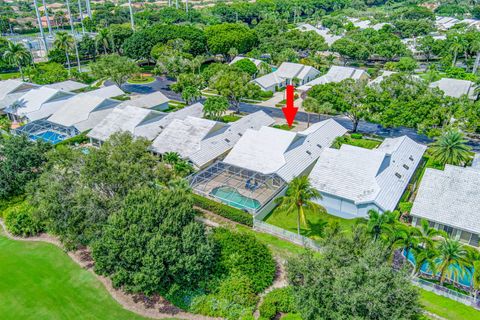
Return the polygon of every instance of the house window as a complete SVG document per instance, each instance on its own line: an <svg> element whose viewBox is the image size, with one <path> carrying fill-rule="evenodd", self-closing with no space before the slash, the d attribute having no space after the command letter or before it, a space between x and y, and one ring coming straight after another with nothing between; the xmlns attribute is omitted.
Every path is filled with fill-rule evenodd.
<svg viewBox="0 0 480 320"><path fill-rule="evenodd" d="M462 231L460 237L460 241L467 243L469 243L470 240L472 235L471 233L466 231Z"/></svg>
<svg viewBox="0 0 480 320"><path fill-rule="evenodd" d="M478 234L472 234L472 236L470 240L469 244L473 246L478 247L479 242L479 238Z"/></svg>
<svg viewBox="0 0 480 320"><path fill-rule="evenodd" d="M453 227L445 225L444 224L443 229L449 236L452 236L453 232L454 228L453 230Z"/></svg>

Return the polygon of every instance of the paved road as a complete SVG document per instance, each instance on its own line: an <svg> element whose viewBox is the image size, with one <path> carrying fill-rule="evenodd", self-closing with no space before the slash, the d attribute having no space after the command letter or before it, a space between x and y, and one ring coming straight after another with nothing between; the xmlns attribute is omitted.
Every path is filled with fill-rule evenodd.
<svg viewBox="0 0 480 320"><path fill-rule="evenodd" d="M358 128L358 132L368 134L372 134L387 138L388 137L397 137L405 135L418 142L424 144L431 143L433 140L422 134L417 133L414 129L402 127L390 128L385 128L380 125L364 121L360 121ZM156 81L146 85L131 84L125 83L122 88L127 91L142 94L150 93L156 91L160 91L165 94L168 98L176 100L182 101L181 95L171 91L169 87L174 81L164 77L156 77ZM283 113L280 108L255 105L246 103L241 103L240 107L240 111L244 113L251 113L262 110L273 117L283 117ZM334 119L345 127L350 130L353 128L351 121L348 118L339 116L323 116L319 117L315 115L311 115L309 120L313 123L330 118ZM308 115L304 112L298 112L296 116L296 121L308 122ZM476 141L469 141L468 145L470 145L475 152L480 152L480 142ZM106 85L112 84L107 81ZM199 101L203 102L204 98Z"/></svg>

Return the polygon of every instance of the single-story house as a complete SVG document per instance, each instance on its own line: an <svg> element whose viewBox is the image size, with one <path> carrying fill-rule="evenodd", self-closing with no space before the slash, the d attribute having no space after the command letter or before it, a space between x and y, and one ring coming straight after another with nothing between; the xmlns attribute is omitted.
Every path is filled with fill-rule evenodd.
<svg viewBox="0 0 480 320"><path fill-rule="evenodd" d="M160 111L165 110L169 108L169 103L170 99L161 92L157 91L149 94L140 95L133 97L129 100L123 102L118 106L132 106Z"/></svg>
<svg viewBox="0 0 480 320"><path fill-rule="evenodd" d="M320 156L316 164L309 175L312 186L321 193L322 198L315 201L321 205L330 213L346 218L367 217L369 210L375 210L382 213L386 211L393 211L396 207L409 182L421 160L426 146L417 143L406 136L386 139L377 149L371 150L344 144L340 149L326 149Z"/></svg>
<svg viewBox="0 0 480 320"><path fill-rule="evenodd" d="M45 85L46 87L63 91L70 92L76 91L88 87L86 84L70 80L65 81L61 82Z"/></svg>
<svg viewBox="0 0 480 320"><path fill-rule="evenodd" d="M200 149L189 157L190 161L198 168L204 168L219 159L225 156L235 145L241 138L247 129L258 130L264 126L270 126L276 121L261 110L254 113L247 115L223 128L210 137L201 141Z"/></svg>
<svg viewBox="0 0 480 320"><path fill-rule="evenodd" d="M47 118L57 110L70 98L74 96L74 94L56 89L52 89L44 86L43 87L35 88L30 90L15 100L7 107L4 110L10 120L21 122L29 122L41 119Z"/></svg>
<svg viewBox="0 0 480 320"><path fill-rule="evenodd" d="M356 27L363 30L364 29L371 28L378 31L386 25L391 25L388 23L381 23L371 24L373 23L369 20L363 20L356 18L351 18L351 17L347 19Z"/></svg>
<svg viewBox="0 0 480 320"><path fill-rule="evenodd" d="M283 62L277 70L273 72L255 79L251 81L260 86L261 90L275 92L277 89L282 88L289 84L302 85L312 80L317 77L320 72L313 67L297 63Z"/></svg>
<svg viewBox="0 0 480 320"><path fill-rule="evenodd" d="M263 63L263 61L258 59L250 58L242 56L236 56L229 64L229 65L233 65L235 63L244 59L247 59L254 63L257 68Z"/></svg>
<svg viewBox="0 0 480 320"><path fill-rule="evenodd" d="M324 149L328 148L336 137L344 135L347 130L333 119L329 119L315 124L303 131L297 133L264 126L258 129L247 129L222 161L217 161L200 171L189 179L192 189L197 193L248 212L256 216L268 213L275 204L274 199L284 192L288 183L295 177L307 174Z"/></svg>
<svg viewBox="0 0 480 320"><path fill-rule="evenodd" d="M328 72L325 74L303 85L298 87L297 90L302 91L308 91L312 87L316 85L324 84L333 82L337 83L342 81L346 79L361 80L368 80L369 76L367 72L361 69L351 67L335 66L331 66Z"/></svg>
<svg viewBox="0 0 480 320"><path fill-rule="evenodd" d="M8 79L10 80L0 81L0 113L11 104L32 89L41 87L35 84L24 82L18 80L12 79Z"/></svg>
<svg viewBox="0 0 480 320"><path fill-rule="evenodd" d="M445 95L450 97L459 98L465 95L470 99L475 100L477 99L478 95L475 91L476 87L475 83L471 81L448 78L443 78L439 80L430 84L430 88L438 88L443 91Z"/></svg>
<svg viewBox="0 0 480 320"><path fill-rule="evenodd" d="M411 210L411 215L413 218L412 224L419 227L421 219L427 220L431 226L439 230L443 230L453 238L476 247L479 245L480 229L480 169L472 167L462 167L446 165L444 170L439 170L431 168L427 168L421 182Z"/></svg>
<svg viewBox="0 0 480 320"><path fill-rule="evenodd" d="M94 95L98 97L106 98L112 98L121 96L125 94L125 92L116 85L109 85L111 86L107 86L91 91L86 92L83 94L90 95Z"/></svg>
<svg viewBox="0 0 480 320"><path fill-rule="evenodd" d="M226 124L206 119L188 116L184 119L173 119L161 132L153 141L150 150L154 153L160 155L169 152L177 152L182 158L187 159L194 153L200 150L202 141L206 139L225 126Z"/></svg>
<svg viewBox="0 0 480 320"><path fill-rule="evenodd" d="M298 26L297 29L303 32L313 31L324 38L325 42L330 46L336 41L342 38L344 36L340 35L336 35L332 34L330 30L328 28L324 27L317 27L310 25L312 24L305 23Z"/></svg>
<svg viewBox="0 0 480 320"><path fill-rule="evenodd" d="M195 117L201 117L203 114L203 106L200 102L173 112L167 113L140 107L121 103L117 106L99 123L87 135L90 139L92 144L99 145L105 141L113 134L120 131L126 131L130 132L137 137L143 137L152 141L175 119L183 120L190 116Z"/></svg>
<svg viewBox="0 0 480 320"><path fill-rule="evenodd" d="M382 82L387 78L394 74L398 73L393 71L384 70L381 75L380 75L376 78L372 80L367 84L370 86L374 86L378 85ZM409 75L409 78L413 79L411 80L416 80L421 81L421 78L417 75Z"/></svg>

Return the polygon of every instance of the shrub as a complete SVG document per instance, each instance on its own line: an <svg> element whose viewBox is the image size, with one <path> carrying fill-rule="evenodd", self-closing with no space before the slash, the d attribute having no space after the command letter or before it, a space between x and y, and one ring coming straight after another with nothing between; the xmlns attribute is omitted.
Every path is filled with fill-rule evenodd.
<svg viewBox="0 0 480 320"><path fill-rule="evenodd" d="M56 145L56 146L65 145L74 145L81 144L85 143L89 141L89 138L86 136L89 131L87 131L68 139L62 141L57 144Z"/></svg>
<svg viewBox="0 0 480 320"><path fill-rule="evenodd" d="M409 202L400 202L399 205L399 209L401 213L405 213L406 212L410 213L411 210L413 206L413 203Z"/></svg>
<svg viewBox="0 0 480 320"><path fill-rule="evenodd" d="M43 230L41 223L32 217L32 208L27 202L23 202L8 209L4 211L5 223L7 228L13 235L26 237L35 235L39 233Z"/></svg>
<svg viewBox="0 0 480 320"><path fill-rule="evenodd" d="M229 277L222 281L219 287L217 295L219 298L228 300L240 305L248 307L254 307L256 304L258 299L252 287L252 282L247 276L240 274L233 274L229 276Z"/></svg>
<svg viewBox="0 0 480 320"><path fill-rule="evenodd" d="M350 135L352 139L362 139L363 137L363 135L359 133L353 133Z"/></svg>
<svg viewBox="0 0 480 320"><path fill-rule="evenodd" d="M218 296L211 294L213 295L206 295L197 297L193 300L191 309L194 313L211 316L212 317L219 317L227 319L235 320L240 319L249 319L253 312L253 307L248 308L236 303L234 303L228 300L219 298Z"/></svg>
<svg viewBox="0 0 480 320"><path fill-rule="evenodd" d="M264 90L260 91L259 96L262 98L269 98L273 97L273 94L275 94L271 91L262 91Z"/></svg>
<svg viewBox="0 0 480 320"><path fill-rule="evenodd" d="M253 217L248 213L240 210L209 199L198 195L194 194L194 204L199 207L212 212L226 218L245 225L252 227L253 225Z"/></svg>
<svg viewBox="0 0 480 320"><path fill-rule="evenodd" d="M226 229L216 229L213 235L214 240L216 241L220 249L218 265L219 274L224 274L228 276L233 274L237 275L243 275L249 278L253 289L255 293L259 293L272 284L275 273L275 262L270 251L267 246L257 240L254 235L250 234L230 231Z"/></svg>
<svg viewBox="0 0 480 320"><path fill-rule="evenodd" d="M261 317L267 319L273 319L279 313L288 313L295 312L295 302L291 287L286 287L284 288L275 289L267 294L264 298L262 304L259 309Z"/></svg>

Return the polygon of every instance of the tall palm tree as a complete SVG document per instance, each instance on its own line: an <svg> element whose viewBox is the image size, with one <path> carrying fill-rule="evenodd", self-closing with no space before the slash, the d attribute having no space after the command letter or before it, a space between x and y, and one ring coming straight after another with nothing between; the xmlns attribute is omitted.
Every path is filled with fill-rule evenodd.
<svg viewBox="0 0 480 320"><path fill-rule="evenodd" d="M440 237L446 237L446 234L442 231L436 229L429 226L429 224L427 220L422 219L421 221L421 225L419 229L420 233L420 243L424 249L430 249L434 247L435 240Z"/></svg>
<svg viewBox="0 0 480 320"><path fill-rule="evenodd" d="M54 42L54 46L59 49L64 51L66 57L69 74L71 71L71 65L69 55L70 50L73 48L73 38L71 35L64 31L56 33L56 37Z"/></svg>
<svg viewBox="0 0 480 320"><path fill-rule="evenodd" d="M369 210L368 214L369 218L367 224L367 232L372 236L374 241L376 241L381 237L390 235L393 231L393 226L396 222L398 217L395 213L388 211L384 212L383 214L378 212L377 210Z"/></svg>
<svg viewBox="0 0 480 320"><path fill-rule="evenodd" d="M466 145L467 140L465 140L462 133L456 130L451 129L445 132L433 142L430 146L432 154L435 160L442 164L461 165L465 164L471 157L470 153L471 149L470 147Z"/></svg>
<svg viewBox="0 0 480 320"><path fill-rule="evenodd" d="M300 224L307 225L307 221L305 209L309 209L315 211L319 209L319 205L313 202L314 199L321 199L322 197L320 193L316 189L312 187L307 176L295 177L290 183L285 195L276 200L279 204L279 208L284 210L288 213L295 211L297 212L297 232L300 236Z"/></svg>
<svg viewBox="0 0 480 320"><path fill-rule="evenodd" d="M458 53L464 50L465 48L465 44L463 39L464 38L459 35L457 34L458 35L454 35L449 47L449 50L452 52L453 56L452 63L452 67L454 67L455 66L457 61Z"/></svg>
<svg viewBox="0 0 480 320"><path fill-rule="evenodd" d="M7 48L3 54L3 58L9 63L17 66L21 74L22 79L24 82L24 75L22 67L23 64L28 64L32 58L30 53L21 43L17 44L12 42L8 42Z"/></svg>
<svg viewBox="0 0 480 320"><path fill-rule="evenodd" d="M440 274L440 284L443 285L449 268L454 265L456 266L450 269L454 278L458 278L459 274L463 273L464 268L468 266L467 255L467 251L463 245L459 241L450 239L444 239L438 247L438 257L437 268Z"/></svg>
<svg viewBox="0 0 480 320"><path fill-rule="evenodd" d="M429 271L433 274L437 274L437 262L438 252L433 248L428 248L418 247L413 250L415 259L414 269L413 272L415 276L419 275L423 266L426 265Z"/></svg>
<svg viewBox="0 0 480 320"><path fill-rule="evenodd" d="M96 40L97 46L98 48L98 44L101 43L103 47L105 55L106 54L108 54L108 50L110 46L110 34L109 29L105 28L102 28L98 33L95 40Z"/></svg>
<svg viewBox="0 0 480 320"><path fill-rule="evenodd" d="M391 246L393 250L392 252L397 249L404 249L406 257L408 257L411 251L419 246L421 239L421 234L420 230L414 227L406 226L408 225L399 224L394 233L395 235Z"/></svg>

